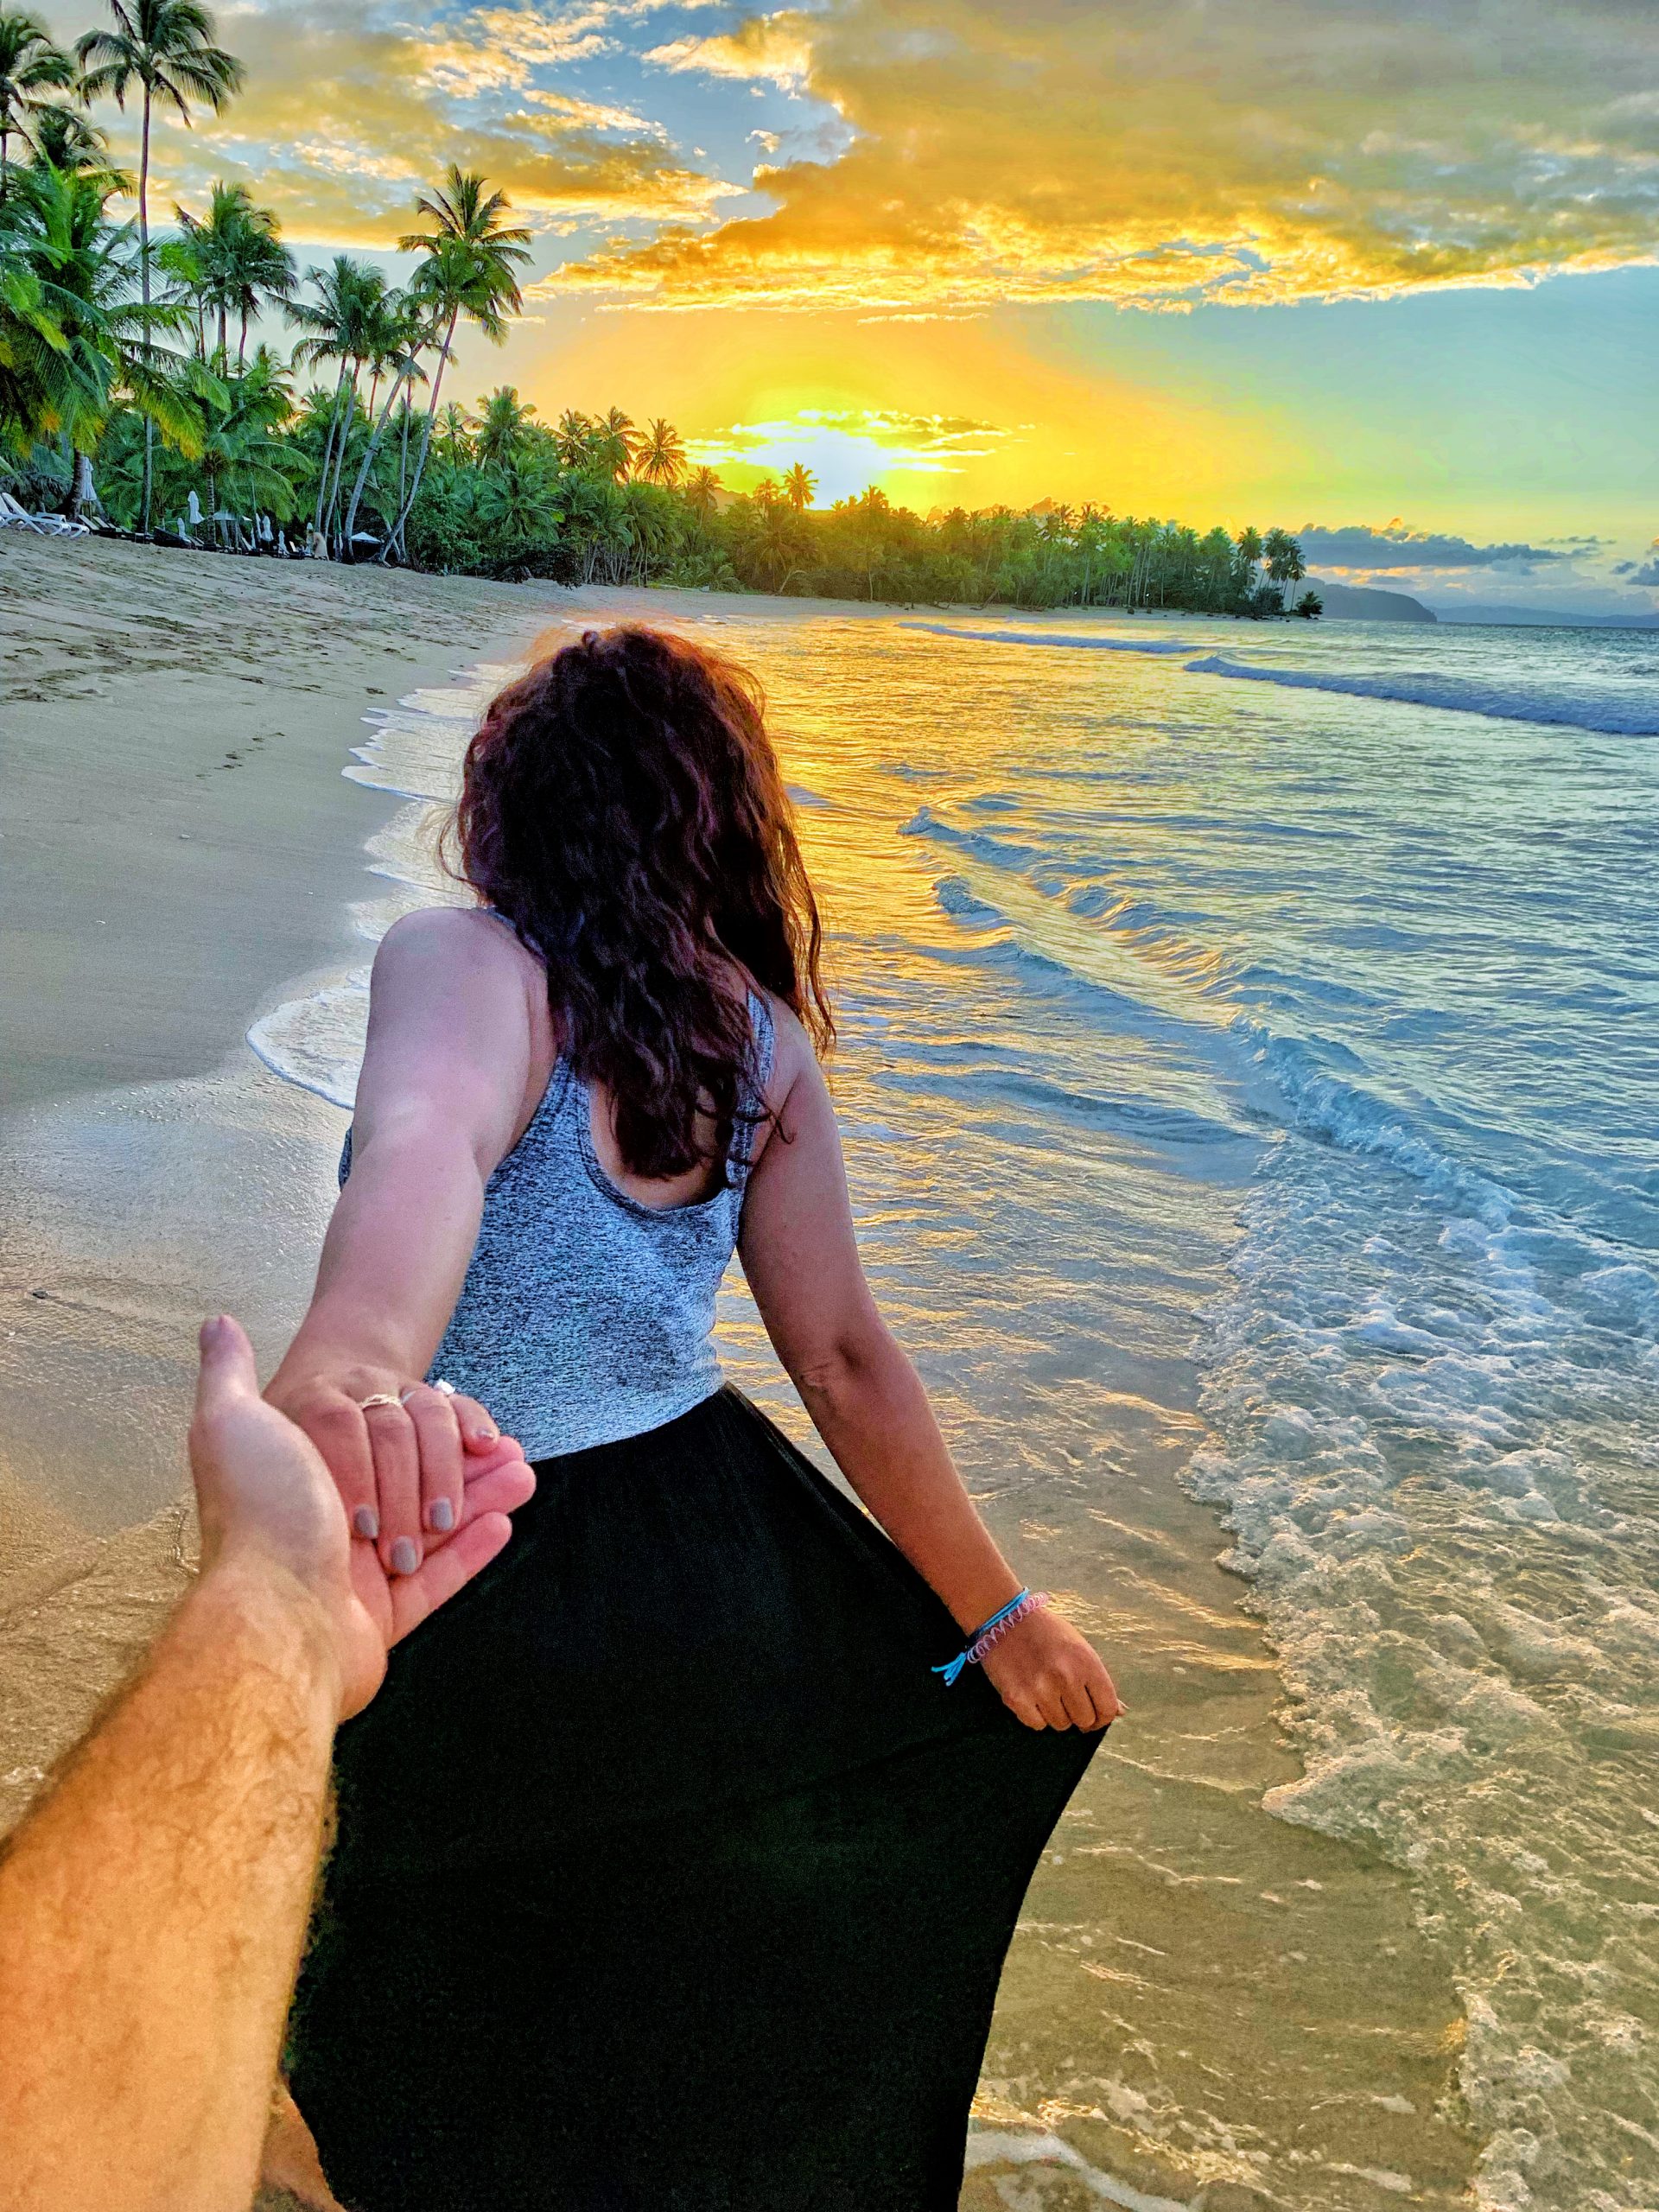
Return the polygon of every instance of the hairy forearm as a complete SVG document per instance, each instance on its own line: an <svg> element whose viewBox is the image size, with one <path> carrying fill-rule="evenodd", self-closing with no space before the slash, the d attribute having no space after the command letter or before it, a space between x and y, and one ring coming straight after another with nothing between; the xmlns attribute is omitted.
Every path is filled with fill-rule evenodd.
<svg viewBox="0 0 1659 2212"><path fill-rule="evenodd" d="M417 1125L390 1128L361 1145L325 1239L313 1302L272 1387L308 1369L320 1351L334 1363L344 1359L423 1375L448 1324L476 1241L482 1210L485 1178L465 1139L442 1128Z"/></svg>
<svg viewBox="0 0 1659 2212"><path fill-rule="evenodd" d="M795 1379L815 1425L857 1495L965 1630L976 1625L1012 1597L1020 1586L973 1505L955 1469L921 1382L909 1360L884 1327L861 1333L831 1357L798 1372Z"/></svg>
<svg viewBox="0 0 1659 2212"><path fill-rule="evenodd" d="M321 1609L291 1577L264 1563L225 1560L203 1575L132 1684L87 1739L0 1859L0 2208L60 2212L118 2204L126 2212L226 2212L251 2200L271 2081L315 1874L340 1680Z"/></svg>

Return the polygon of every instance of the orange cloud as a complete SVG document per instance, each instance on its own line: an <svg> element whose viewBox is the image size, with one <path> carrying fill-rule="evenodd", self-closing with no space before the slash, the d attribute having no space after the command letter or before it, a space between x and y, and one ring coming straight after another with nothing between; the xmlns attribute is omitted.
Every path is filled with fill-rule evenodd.
<svg viewBox="0 0 1659 2212"><path fill-rule="evenodd" d="M770 81L789 90L804 86L811 68L812 54L804 18L781 13L746 19L734 32L705 36L684 36L645 52L645 61L679 73L695 72L741 80Z"/></svg>
<svg viewBox="0 0 1659 2212"><path fill-rule="evenodd" d="M734 33L655 49L669 67L724 75L775 76L784 62L849 126L851 143L836 161L798 161L755 173L773 212L620 245L556 273L549 289L604 292L640 304L922 312L1090 299L1160 308L1381 295L1435 286L1529 283L1542 273L1653 261L1659 213L1659 20L1646 0L1491 0L1478 11L1456 0L1281 0L1265 13L1255 0L1124 0L1079 9L1073 0L832 0L822 11L754 16Z"/></svg>
<svg viewBox="0 0 1659 2212"><path fill-rule="evenodd" d="M219 28L245 66L245 88L219 118L202 112L188 133L164 122L155 138L154 203L199 198L212 177L243 175L292 232L339 244L388 245L410 226L413 192L453 161L485 173L516 205L556 234L584 222L704 222L742 188L675 156L660 124L617 103L591 101L531 83L531 72L611 45L613 30L651 14L660 0L579 0L554 12L532 6L485 6L446 20L441 31L413 22L380 26L346 0L302 0L299 5L240 9ZM118 143L132 136L132 116L105 115ZM52 28L69 35L67 0L59 0Z"/></svg>

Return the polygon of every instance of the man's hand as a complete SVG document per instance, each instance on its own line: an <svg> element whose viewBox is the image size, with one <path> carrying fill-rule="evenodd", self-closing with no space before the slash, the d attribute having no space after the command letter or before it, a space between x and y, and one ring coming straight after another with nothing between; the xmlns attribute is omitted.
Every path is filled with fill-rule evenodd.
<svg viewBox="0 0 1659 2212"><path fill-rule="evenodd" d="M507 1516L532 1495L536 1481L516 1441L500 1438L489 1450L467 1453L458 1523L451 1535L429 1543L424 1559L412 1574L388 1574L374 1543L350 1536L337 1484L315 1446L296 1425L261 1398L249 1340L237 1321L223 1316L202 1327L197 1401L190 1433L190 1456L202 1528L204 1572L276 1567L315 1603L340 1676L340 1718L347 1718L367 1704L384 1677L387 1649L480 1571L503 1548L512 1531Z"/></svg>

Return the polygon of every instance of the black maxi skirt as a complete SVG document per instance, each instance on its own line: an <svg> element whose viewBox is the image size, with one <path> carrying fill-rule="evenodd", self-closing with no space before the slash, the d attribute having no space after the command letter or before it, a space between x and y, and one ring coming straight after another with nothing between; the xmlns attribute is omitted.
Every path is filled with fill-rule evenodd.
<svg viewBox="0 0 1659 2212"><path fill-rule="evenodd" d="M1001 1967L1029 1878L1099 1736L1024 1729L975 1668L948 1689L931 1670L962 1643L950 1615L887 1540L742 1395L731 1388L651 1434L545 1462L505 1554L397 1650L381 1695L341 1732L337 1755L340 1831L295 2008L289 2079L337 2196L355 2212L943 2212L960 2190L967 2123Z"/></svg>

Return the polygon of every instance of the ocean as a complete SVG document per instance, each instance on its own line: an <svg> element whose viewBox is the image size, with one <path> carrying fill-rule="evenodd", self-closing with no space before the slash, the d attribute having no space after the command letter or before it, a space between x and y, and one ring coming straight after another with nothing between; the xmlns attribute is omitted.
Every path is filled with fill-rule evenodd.
<svg viewBox="0 0 1659 2212"><path fill-rule="evenodd" d="M834 1068L862 1240L875 1290L932 1389L967 1478L1018 1564L1097 1636L1128 1702L1033 1891L988 2052L969 2184L975 2204L1354 2208L1400 2201L1618 2211L1659 2205L1659 981L1650 914L1659 825L1659 639L1643 632L905 614L868 619L679 599L673 619L761 675L829 925L842 1039ZM482 666L378 716L348 773L408 801L371 849L359 922L366 944L404 907L442 894L430 837L479 706L507 671ZM360 970L278 1007L249 1039L269 1067L342 1105L351 1099L365 1001ZM735 1377L803 1433L739 1282L721 1323Z"/></svg>

